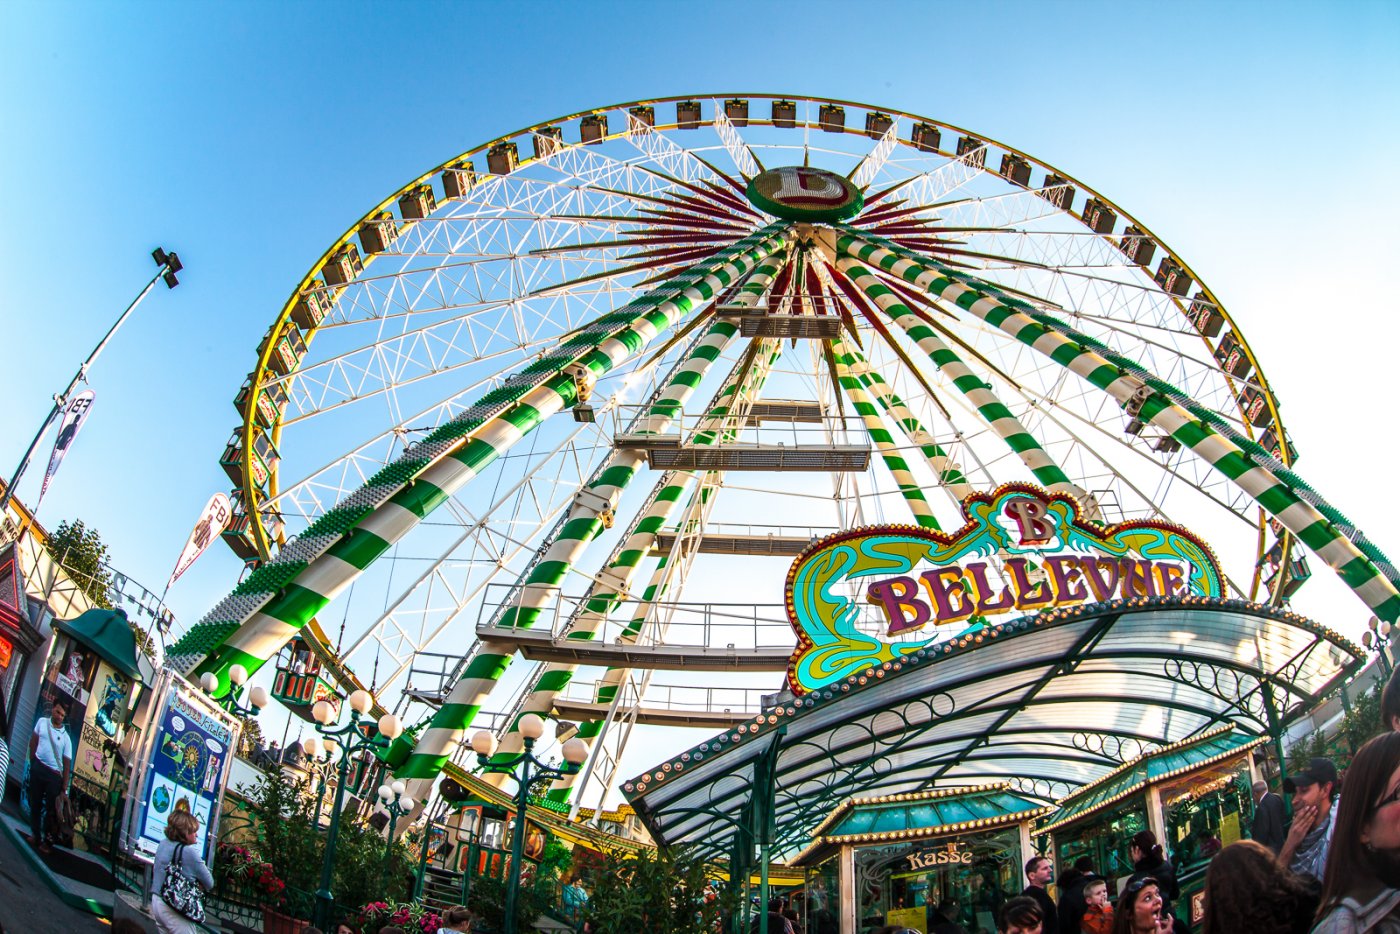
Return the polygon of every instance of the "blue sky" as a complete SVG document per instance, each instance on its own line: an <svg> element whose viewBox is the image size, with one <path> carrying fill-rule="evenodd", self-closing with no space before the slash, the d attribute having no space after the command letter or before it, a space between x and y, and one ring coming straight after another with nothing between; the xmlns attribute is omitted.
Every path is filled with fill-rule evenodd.
<svg viewBox="0 0 1400 934"><path fill-rule="evenodd" d="M1400 551L1391 496L1367 485L1388 482L1396 449L1391 421L1396 302L1392 279L1400 202L1394 178L1400 84L1400 6L1393 3L585 3L8 3L0 6L1 178L9 222L0 227L0 273L8 365L0 370L5 430L0 436L0 467L7 476L56 390L151 271L150 248L177 249L187 265L179 290L155 292L90 375L98 407L43 505L42 522L81 516L102 531L119 566L159 590L204 500L228 483L216 461L236 417L230 401L253 361L257 342L295 284L332 240L382 198L429 167L488 138L588 107L645 97L751 90L841 97L926 114L1019 147L1084 179L1132 211L1191 262L1241 323L1269 373L1302 456L1300 471L1392 553ZM179 583L169 602L187 624L235 583L239 563L219 546ZM1333 623L1354 633L1365 615L1358 603ZM33 501L48 444L20 494Z"/></svg>

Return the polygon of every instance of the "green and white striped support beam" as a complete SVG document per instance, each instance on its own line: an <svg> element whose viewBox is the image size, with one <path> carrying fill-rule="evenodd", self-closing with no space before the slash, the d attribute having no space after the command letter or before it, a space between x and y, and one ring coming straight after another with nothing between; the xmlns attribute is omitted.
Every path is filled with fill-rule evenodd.
<svg viewBox="0 0 1400 934"><path fill-rule="evenodd" d="M614 508L622 491L646 462L645 452L637 449L619 449L608 455L612 462L596 482L584 488L571 507L567 522L540 562L531 568L520 589L517 604L506 610L499 623L502 628L531 628L545 608L556 601L564 578L590 542L604 529L599 514L606 508ZM667 386L634 427L638 433L663 433L670 427L712 364L739 331L735 324L723 320L714 322L690 354L672 369Z"/></svg>
<svg viewBox="0 0 1400 934"><path fill-rule="evenodd" d="M717 320L690 358L675 369L671 385L684 391L668 392L651 409L643 431L660 433L670 426L709 367L738 331L737 324ZM577 664L551 662L542 666L533 683L526 687L523 699L514 711L500 740L498 754L504 756L523 750L523 738L515 726L520 717L529 712L550 718L555 699L571 682ZM594 613L579 612L570 620L565 632L570 640L591 640L596 638L595 626L607 617ZM557 599L563 570L551 584L546 599ZM581 543L579 548L569 555L565 568L572 566L583 551ZM644 462L644 452L624 449L620 453ZM519 626L529 626L535 617L528 620L517 616ZM610 575L603 580L616 580ZM470 725L463 724L463 732Z"/></svg>
<svg viewBox="0 0 1400 934"><path fill-rule="evenodd" d="M850 399L857 414L861 417L867 432L909 506L917 525L924 528L939 529L939 525L921 488L861 381L853 372L853 348L849 348L843 339L837 338L830 344L837 370L835 376L840 387Z"/></svg>
<svg viewBox="0 0 1400 934"><path fill-rule="evenodd" d="M672 371L670 386L676 387L675 393L669 390L651 407L639 433L661 433L669 428L714 361L723 351L738 330L737 325L718 319L688 358ZM500 740L498 755L507 756L523 750L523 738L514 727L524 713L535 713L546 718L550 715L556 696L567 687L577 666L565 663L548 663L542 667L534 682L529 686ZM732 304L754 307L769 288L785 260L776 257L759 264L730 299ZM607 618L591 607L594 587L590 586L590 593L565 630L568 639L590 640L596 637L596 627ZM564 573L583 551L581 545L571 553L563 556L559 572L543 595L544 602L557 597ZM645 456L639 451L624 452L641 462ZM529 626L534 620L525 621L522 613L514 625ZM644 546L643 554L656 539L653 531ZM600 580L616 581L617 573L609 573ZM728 380L720 392L721 398L729 392ZM620 598L616 588L611 597ZM501 625L510 625L510 616Z"/></svg>
<svg viewBox="0 0 1400 934"><path fill-rule="evenodd" d="M858 349L847 344L846 349L851 371L860 381L862 385L900 426L908 439L916 445L954 502L959 505L975 491L959 467L923 426L901 397L890 387L879 372L872 369Z"/></svg>
<svg viewBox="0 0 1400 934"><path fill-rule="evenodd" d="M1138 417L1164 430L1245 491L1329 566L1378 617L1393 623L1400 617L1400 584L1349 538L1350 524L1342 528L1324 512L1340 515L1310 488L1299 489L1275 465L1274 459L1256 445L1242 445L1179 402L1188 396L1156 377L1144 379L1145 368L1109 351L1118 361L1111 360L1104 347L1059 320L1052 327L1038 319L1053 319L1026 302L1003 294L988 284L932 260L868 238L847 233L838 239L838 252L879 267L929 293L963 309L1045 355L1103 391L1125 408L1144 389Z"/></svg>
<svg viewBox="0 0 1400 934"><path fill-rule="evenodd" d="M733 438L736 428L731 416L745 414L756 399L782 352L781 340L765 340L759 342L753 365L746 373L739 373L720 390L704 422L690 443L700 445L714 445ZM618 638L619 643L632 644L638 639L655 603L664 595L674 572L670 562L677 556L674 551L660 558L633 616ZM692 473L704 480L692 494L691 500L682 516L681 527L692 527L697 520L702 526L713 504L721 472ZM605 672L595 693L595 703L611 704L631 670L623 667L609 667ZM606 721L598 719L581 722L576 735L591 746L603 730ZM577 775L556 779L547 795L554 801L567 801ZM683 488L664 491L672 503L678 502ZM601 611L605 613L616 605L614 601Z"/></svg>
<svg viewBox="0 0 1400 934"><path fill-rule="evenodd" d="M458 744L511 661L514 649L484 639L480 649L418 740L412 753L396 774L401 779L431 779L437 775ZM618 582L617 592L590 597L585 603L586 611L569 620L569 638L591 639L630 581L625 564L630 561L633 568L650 549L656 534L674 508L680 492L668 499L664 490L653 500L617 560L599 579ZM671 381L679 393L655 402L648 431L661 431L680 413L682 405L738 330L732 322L716 321L686 361L678 367ZM573 666L550 664L541 669L540 681L526 689L531 693L515 718L528 711L548 715L550 707L538 707L561 692L572 679ZM734 301L753 305L771 283L783 261L769 253L756 263ZM537 619L538 614L514 617L514 626L530 626ZM519 741L513 722L500 747L504 752L512 736ZM580 554L572 551L566 566L560 570L559 580ZM681 491L693 475L688 473L680 484ZM558 595L558 580L547 595ZM484 656L500 656L484 663Z"/></svg>
<svg viewBox="0 0 1400 934"><path fill-rule="evenodd" d="M655 336L747 274L755 264L782 246L788 235L775 223L719 252L712 258L579 330L413 448L307 530L279 554L279 560L260 569L170 649L173 659L183 663L207 655L191 672L192 678L211 671L219 677L219 692L227 691L227 670L240 663L251 673L257 670L359 574L432 511L546 418L575 401L576 388L565 368L581 363L600 376L641 350ZM479 655L473 665L484 665L490 660Z"/></svg>
<svg viewBox="0 0 1400 934"><path fill-rule="evenodd" d="M868 297L899 326L903 329L967 398L997 435L1001 437L1031 471L1037 480L1050 491L1069 493L1087 502L1083 492L1053 460L1036 439L990 389L925 322L900 301L894 292L882 283L874 272L848 254L837 256L837 267Z"/></svg>

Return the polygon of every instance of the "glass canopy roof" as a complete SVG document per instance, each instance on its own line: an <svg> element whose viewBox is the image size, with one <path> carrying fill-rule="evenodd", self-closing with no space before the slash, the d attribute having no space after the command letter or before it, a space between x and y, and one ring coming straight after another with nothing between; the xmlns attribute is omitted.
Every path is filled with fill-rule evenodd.
<svg viewBox="0 0 1400 934"><path fill-rule="evenodd" d="M1151 598L1062 609L967 633L768 710L625 783L623 791L659 843L696 845L713 856L768 836L775 861L790 857L806 845L818 823L849 797L902 794L1006 780L1017 794L1050 804L1148 752L1229 724L1247 736L1269 735L1271 719L1280 730L1362 665L1362 648L1297 614L1238 600Z"/></svg>

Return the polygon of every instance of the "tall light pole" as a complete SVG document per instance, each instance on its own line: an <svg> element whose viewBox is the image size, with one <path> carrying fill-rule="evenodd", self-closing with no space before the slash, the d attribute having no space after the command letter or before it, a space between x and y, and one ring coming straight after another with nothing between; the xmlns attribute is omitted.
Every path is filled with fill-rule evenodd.
<svg viewBox="0 0 1400 934"><path fill-rule="evenodd" d="M518 719L516 726L523 739L524 749L519 753L493 758L496 747L495 735L488 731L480 731L473 736L471 744L483 769L487 772L510 775L516 779L518 788L515 798L516 813L512 838L512 854L506 892L504 934L516 934L517 929L515 913L524 853L524 840L526 828L526 812L531 785L543 779L554 779L577 774L588 755L587 743L575 736L563 744L562 753L566 763L561 769L553 767L536 758L532 752L535 741L544 733L544 720L534 713L527 713Z"/></svg>
<svg viewBox="0 0 1400 934"><path fill-rule="evenodd" d="M373 708L374 699L365 690L357 690L348 697L351 714L350 723L335 729L336 711L327 701L319 701L311 708L317 733L337 743L341 750L338 766L338 780L326 840L320 884L315 896L313 923L324 930L331 927L334 897L331 891L340 818L350 759L358 752L366 750L387 750L392 742L402 731L401 723L394 714L386 714L378 719L376 734L369 731L370 724L361 724L361 719Z"/></svg>
<svg viewBox="0 0 1400 934"><path fill-rule="evenodd" d="M400 780L392 783L380 785L377 791L382 806L389 816L388 832L385 850L384 865L381 876L381 889L387 893L388 879L392 856L392 850L396 835L397 823L401 817L411 812L416 805L415 799L405 793L406 787Z"/></svg>
<svg viewBox="0 0 1400 934"><path fill-rule="evenodd" d="M3 516L18 484L29 464L36 449L49 428L65 409L74 391L81 382L86 382L87 373L116 332L149 293L157 281L163 279L170 290L179 284L175 274L183 268L177 253L172 252L167 254L161 247L151 253L159 269L136 297L126 308L81 365L64 391L54 396L54 405L31 441L16 470L0 497L0 516Z"/></svg>

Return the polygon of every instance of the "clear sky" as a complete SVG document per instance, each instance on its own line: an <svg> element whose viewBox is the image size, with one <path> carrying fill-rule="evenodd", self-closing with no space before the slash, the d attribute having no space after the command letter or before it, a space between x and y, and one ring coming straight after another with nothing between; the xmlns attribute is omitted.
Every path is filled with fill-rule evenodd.
<svg viewBox="0 0 1400 934"><path fill-rule="evenodd" d="M11 3L0 6L0 187L10 220L0 227L0 276L7 365L0 369L0 469L7 477L55 392L151 271L150 248L177 249L188 267L176 292L156 291L90 375L98 406L39 515L46 524L80 516L101 530L118 565L158 591L208 495L229 485L216 462L236 417L230 401L254 361L256 344L293 287L330 242L375 203L427 168L486 139L580 109L644 97L751 90L842 97L929 115L1011 144L1076 175L1130 210L1187 259L1241 323L1272 381L1301 456L1299 471L1393 555L1400 551L1393 492L1396 299L1400 69L1400 3L1370 3L702 3ZM219 545L175 587L169 603L188 625L235 583L240 563ZM1357 602L1333 622L1356 636L1366 614ZM33 501L49 444L20 492Z"/></svg>

